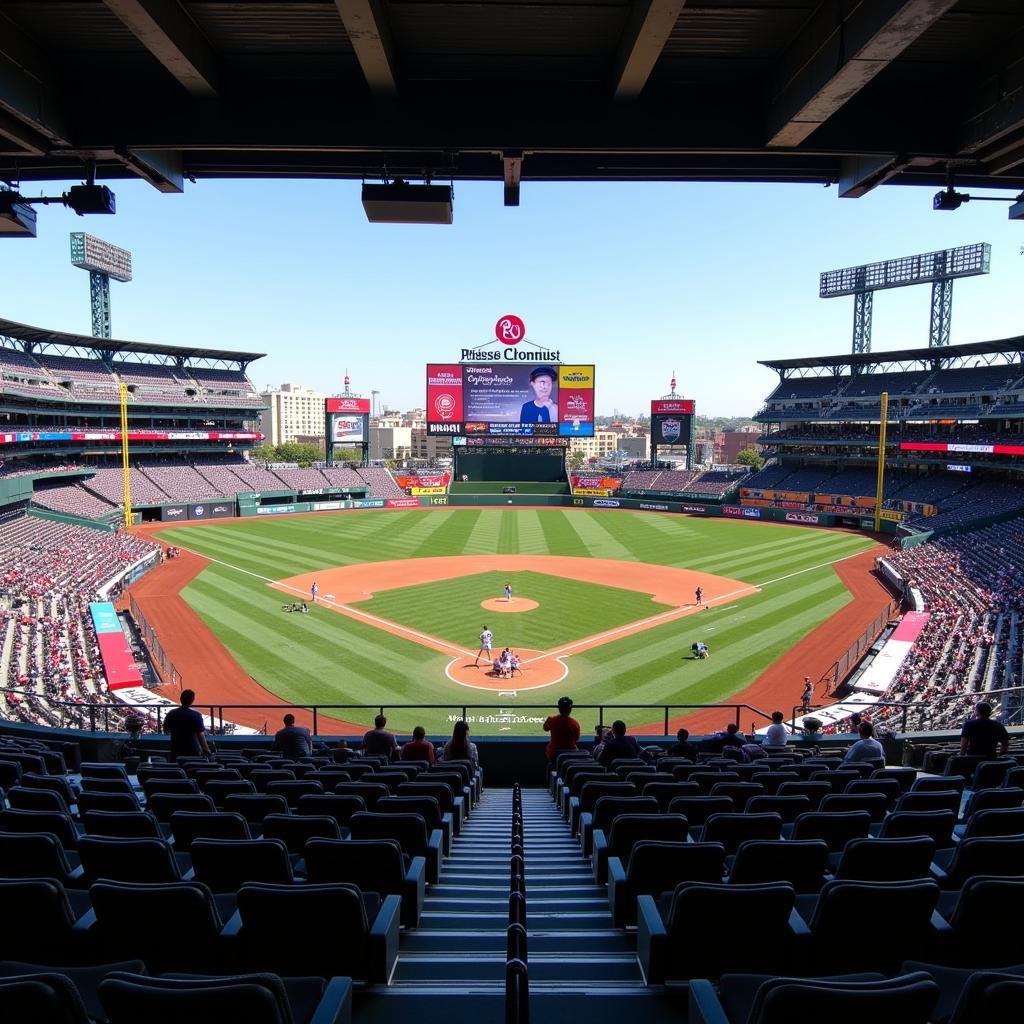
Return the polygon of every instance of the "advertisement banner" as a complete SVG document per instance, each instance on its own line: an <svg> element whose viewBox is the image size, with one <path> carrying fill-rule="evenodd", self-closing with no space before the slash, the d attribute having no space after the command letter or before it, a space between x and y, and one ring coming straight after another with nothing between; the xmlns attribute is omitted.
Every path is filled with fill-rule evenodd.
<svg viewBox="0 0 1024 1024"><path fill-rule="evenodd" d="M882 509L880 513L880 517L882 520L899 523L903 521L905 517L905 513L898 511L886 509Z"/></svg>
<svg viewBox="0 0 1024 1024"><path fill-rule="evenodd" d="M106 430L108 431L60 431L16 432L0 433L0 444L46 441L86 441L121 442L121 431ZM259 432L174 431L128 431L128 442L139 441L248 440L262 441L265 435Z"/></svg>
<svg viewBox="0 0 1024 1024"><path fill-rule="evenodd" d="M660 400L652 400L651 405L651 416L662 414L693 415L695 412L695 401L691 399L664 399Z"/></svg>
<svg viewBox="0 0 1024 1024"><path fill-rule="evenodd" d="M602 488L575 487L572 492L577 495L600 497L608 497L611 493L610 489Z"/></svg>
<svg viewBox="0 0 1024 1024"><path fill-rule="evenodd" d="M108 685L111 690L142 685L143 680L135 661L130 643L125 636L113 605L106 602L92 602L89 607L96 634L97 643Z"/></svg>
<svg viewBox="0 0 1024 1024"><path fill-rule="evenodd" d="M165 505L161 507L160 514L161 521L169 521L184 520L188 518L188 509L186 505L177 505Z"/></svg>
<svg viewBox="0 0 1024 1024"><path fill-rule="evenodd" d="M744 507L749 506L770 507L772 503L766 499L748 498L742 498L741 503Z"/></svg>
<svg viewBox="0 0 1024 1024"><path fill-rule="evenodd" d="M325 409L326 413L360 414L370 415L371 411L370 399L346 396L330 397L325 400Z"/></svg>
<svg viewBox="0 0 1024 1024"><path fill-rule="evenodd" d="M412 487L443 487L447 484L449 477L448 473L441 475L396 475L395 480L401 488Z"/></svg>
<svg viewBox="0 0 1024 1024"><path fill-rule="evenodd" d="M593 500L593 507L608 508L617 508L621 507L621 503L619 499L601 498L597 498Z"/></svg>
<svg viewBox="0 0 1024 1024"><path fill-rule="evenodd" d="M331 430L330 437L332 444L361 444L365 442L367 434L368 415L352 415L332 414L330 418Z"/></svg>
<svg viewBox="0 0 1024 1024"><path fill-rule="evenodd" d="M732 517L743 518L760 519L762 515L760 508L729 505L723 506L723 514Z"/></svg>
<svg viewBox="0 0 1024 1024"><path fill-rule="evenodd" d="M441 423L427 422L427 433L432 436L457 435L463 433L464 428L462 422L447 422Z"/></svg>
<svg viewBox="0 0 1024 1024"><path fill-rule="evenodd" d="M818 525L820 521L819 516L814 514L789 512L785 516L785 521L810 525Z"/></svg>
<svg viewBox="0 0 1024 1024"><path fill-rule="evenodd" d="M707 506L682 503L680 505L680 511L684 513L695 514L707 514Z"/></svg>
<svg viewBox="0 0 1024 1024"><path fill-rule="evenodd" d="M345 509L349 504L345 501L335 501L317 502L312 504L311 511L332 511Z"/></svg>
<svg viewBox="0 0 1024 1024"><path fill-rule="evenodd" d="M256 510L257 514L262 515L284 514L290 511L294 511L294 505L282 504L284 505L269 505L259 506Z"/></svg>
<svg viewBox="0 0 1024 1024"><path fill-rule="evenodd" d="M426 406L428 423L453 424L463 422L463 368L458 364L427 364L427 395Z"/></svg>
<svg viewBox="0 0 1024 1024"><path fill-rule="evenodd" d="M191 520L200 520L212 518L212 503L193 503L188 506L188 518Z"/></svg>
<svg viewBox="0 0 1024 1024"><path fill-rule="evenodd" d="M441 494L445 494L445 487L441 486L424 486L420 487L415 486L408 488L413 496L425 496Z"/></svg>
<svg viewBox="0 0 1024 1024"><path fill-rule="evenodd" d="M398 509L419 508L420 504L419 500L415 498L403 498L401 499L385 499L385 505L387 508Z"/></svg>
<svg viewBox="0 0 1024 1024"><path fill-rule="evenodd" d="M681 414L674 414L662 415L652 416L651 425L651 445L689 445L693 432L693 416Z"/></svg>
<svg viewBox="0 0 1024 1024"><path fill-rule="evenodd" d="M353 499L350 506L354 509L377 509L384 508L386 504L385 499Z"/></svg>
<svg viewBox="0 0 1024 1024"><path fill-rule="evenodd" d="M592 424L594 417L594 396L595 368L591 365L564 365L558 368L558 382L559 393L558 402L558 413L559 423L572 428L571 433L592 435L592 430L585 432L580 429L585 424ZM569 434L566 430L560 428L560 434Z"/></svg>
<svg viewBox="0 0 1024 1024"><path fill-rule="evenodd" d="M639 502L638 505L639 509L646 510L664 512L670 511L670 507L668 504L644 502Z"/></svg>

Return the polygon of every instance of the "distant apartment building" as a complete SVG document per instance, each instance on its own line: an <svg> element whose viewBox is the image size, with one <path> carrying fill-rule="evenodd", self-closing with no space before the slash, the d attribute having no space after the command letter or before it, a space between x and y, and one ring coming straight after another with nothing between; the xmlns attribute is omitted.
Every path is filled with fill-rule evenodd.
<svg viewBox="0 0 1024 1024"><path fill-rule="evenodd" d="M412 459L419 461L433 464L440 460L450 461L453 457L451 436L436 436L428 434L425 426L419 426L411 429L412 447Z"/></svg>
<svg viewBox="0 0 1024 1024"><path fill-rule="evenodd" d="M614 430L595 430L594 436L590 438L573 438L570 442L570 448L574 451L581 451L586 458L604 458L610 456L618 449L619 436Z"/></svg>
<svg viewBox="0 0 1024 1024"><path fill-rule="evenodd" d="M295 383L284 383L277 389L268 390L260 394L268 406L260 415L260 429L266 438L266 444L277 445L311 439L323 443L325 438L324 423L324 394Z"/></svg>
<svg viewBox="0 0 1024 1024"><path fill-rule="evenodd" d="M369 429L369 459L374 460L395 460L401 462L407 461L412 456L412 430L409 426L393 425L382 426L371 425Z"/></svg>
<svg viewBox="0 0 1024 1024"><path fill-rule="evenodd" d="M721 464L735 464L738 453L746 448L755 447L761 438L761 431L755 428L746 428L739 430L725 430L720 433L721 445L717 461Z"/></svg>

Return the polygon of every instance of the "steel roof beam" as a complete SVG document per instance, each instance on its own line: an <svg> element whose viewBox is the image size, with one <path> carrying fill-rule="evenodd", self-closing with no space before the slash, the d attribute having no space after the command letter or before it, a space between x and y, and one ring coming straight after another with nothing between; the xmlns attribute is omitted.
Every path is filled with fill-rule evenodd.
<svg viewBox="0 0 1024 1024"><path fill-rule="evenodd" d="M862 0L852 4L847 0L827 0L818 7L779 65L773 91L773 100L768 119L768 145L772 147L797 147L882 71L938 19L956 4L956 0Z"/></svg>
<svg viewBox="0 0 1024 1024"><path fill-rule="evenodd" d="M219 79L214 52L198 27L175 0L103 0L106 5L136 37L139 41L192 96L198 98L211 98L219 93Z"/></svg>
<svg viewBox="0 0 1024 1024"><path fill-rule="evenodd" d="M632 101L639 97L676 24L686 0L633 0L628 21L619 45L613 76L613 93L615 101Z"/></svg>
<svg viewBox="0 0 1024 1024"><path fill-rule="evenodd" d="M389 23L381 0L334 0L359 64L371 93L378 98L395 98L398 94L398 87L394 49Z"/></svg>
<svg viewBox="0 0 1024 1024"><path fill-rule="evenodd" d="M48 150L52 145L65 146L69 144L70 136L60 96L53 85L56 75L46 59L10 22L0 20L0 111L9 115L10 120L0 133L29 152L42 148Z"/></svg>

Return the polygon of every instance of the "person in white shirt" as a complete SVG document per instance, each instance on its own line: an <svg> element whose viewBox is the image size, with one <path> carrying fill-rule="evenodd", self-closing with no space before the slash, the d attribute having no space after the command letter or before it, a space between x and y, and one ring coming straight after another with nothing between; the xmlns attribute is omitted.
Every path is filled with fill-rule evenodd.
<svg viewBox="0 0 1024 1024"><path fill-rule="evenodd" d="M785 746L788 739L788 731L783 723L784 716L781 711L776 711L772 713L772 724L767 728L765 737L764 744L768 746Z"/></svg>
<svg viewBox="0 0 1024 1024"><path fill-rule="evenodd" d="M884 750L882 746L874 737L874 728L871 722L862 722L858 731L861 738L849 748L844 758L844 763L878 760L884 762Z"/></svg>
<svg viewBox="0 0 1024 1024"><path fill-rule="evenodd" d="M480 645L473 667L478 667L480 655L485 655L487 660L493 664L492 654L493 638L493 634L485 624L479 637Z"/></svg>

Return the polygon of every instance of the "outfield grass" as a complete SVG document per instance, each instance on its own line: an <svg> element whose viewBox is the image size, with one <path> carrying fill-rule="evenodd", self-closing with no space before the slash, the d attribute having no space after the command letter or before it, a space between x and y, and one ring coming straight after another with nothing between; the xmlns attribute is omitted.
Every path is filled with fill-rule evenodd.
<svg viewBox="0 0 1024 1024"><path fill-rule="evenodd" d="M369 600L354 605L368 612L473 651L477 650L478 637L485 623L492 629L497 651L505 647L547 650L669 610L671 606L652 601L652 595L533 572L492 572L381 592ZM518 613L491 613L480 607L483 601L502 597L506 580L511 583L515 597L538 601L538 608Z"/></svg>
<svg viewBox="0 0 1024 1024"><path fill-rule="evenodd" d="M871 540L857 535L768 524L597 510L442 509L425 511L353 512L175 527L160 531L160 538L218 560L187 587L183 594L248 672L285 700L301 703L443 704L457 711L467 700L494 705L492 694L459 687L443 675L448 657L325 608L315 607L307 617L282 614L280 595L267 582L333 566L385 560L461 554L550 554L618 559L684 567L722 575L761 587L761 592L710 612L688 616L569 658L570 676L561 686L580 703L684 703L722 701L749 683L790 646L848 602L850 596L833 569L833 562L868 548ZM430 731L447 731L446 711L428 713L395 712L391 720L403 730L420 720ZM560 695L550 689L502 701L507 706L543 703ZM689 645L699 638L710 644L712 659L699 662L687 660ZM474 618L469 644L481 628Z"/></svg>

